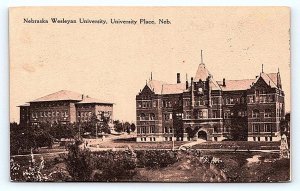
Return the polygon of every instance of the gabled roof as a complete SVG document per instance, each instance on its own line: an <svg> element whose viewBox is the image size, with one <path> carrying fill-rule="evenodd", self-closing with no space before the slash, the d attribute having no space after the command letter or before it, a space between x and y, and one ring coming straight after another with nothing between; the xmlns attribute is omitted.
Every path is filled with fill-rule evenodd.
<svg viewBox="0 0 300 191"><path fill-rule="evenodd" d="M150 80L147 84L147 85L151 90L152 91L156 94L162 95L169 94L176 94L183 93L183 92L185 89L185 83L169 84L165 82L161 81L154 80Z"/></svg>
<svg viewBox="0 0 300 191"><path fill-rule="evenodd" d="M256 79L245 79L243 80L226 80L225 82L225 86L223 86L223 82L221 81L219 81L217 82L223 91L231 91L246 90L250 88L252 84L253 83L254 83Z"/></svg>
<svg viewBox="0 0 300 191"><path fill-rule="evenodd" d="M50 101L54 101L71 100L78 101L82 100L82 94L79 93L66 90L62 90L57 92L56 92L31 101L29 102L39 102Z"/></svg>
<svg viewBox="0 0 300 191"><path fill-rule="evenodd" d="M186 88L185 83L179 83L175 84L163 84L162 86L162 90L161 94L178 94L183 93L183 92Z"/></svg>
<svg viewBox="0 0 300 191"><path fill-rule="evenodd" d="M275 73L270 73L268 74L263 72L260 74L261 75L257 77L254 83L255 83L261 78L269 85L270 85L271 88L278 88L277 85L277 74Z"/></svg>
<svg viewBox="0 0 300 191"><path fill-rule="evenodd" d="M94 98L88 97L84 97L82 101L75 103L78 104L92 104L90 103L95 104L113 104L113 103L101 100Z"/></svg>
<svg viewBox="0 0 300 191"><path fill-rule="evenodd" d="M166 82L155 80L150 80L147 84L147 85L151 90L152 91L156 94L161 94L162 90L162 85L167 83L164 83Z"/></svg>

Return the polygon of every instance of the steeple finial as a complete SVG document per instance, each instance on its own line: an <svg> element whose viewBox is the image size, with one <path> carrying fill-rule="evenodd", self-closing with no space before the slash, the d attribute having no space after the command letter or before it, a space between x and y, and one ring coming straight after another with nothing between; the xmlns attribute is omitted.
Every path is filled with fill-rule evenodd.
<svg viewBox="0 0 300 191"><path fill-rule="evenodd" d="M280 73L279 68L278 66L278 73Z"/></svg>
<svg viewBox="0 0 300 191"><path fill-rule="evenodd" d="M263 63L262 65L262 73L264 73L263 69L264 69Z"/></svg>
<svg viewBox="0 0 300 191"><path fill-rule="evenodd" d="M186 81L188 81L188 76L186 72Z"/></svg>
<svg viewBox="0 0 300 191"><path fill-rule="evenodd" d="M203 50L201 50L201 64L205 64L203 62Z"/></svg>
<svg viewBox="0 0 300 191"><path fill-rule="evenodd" d="M150 78L152 82L152 71L151 73L151 78Z"/></svg>

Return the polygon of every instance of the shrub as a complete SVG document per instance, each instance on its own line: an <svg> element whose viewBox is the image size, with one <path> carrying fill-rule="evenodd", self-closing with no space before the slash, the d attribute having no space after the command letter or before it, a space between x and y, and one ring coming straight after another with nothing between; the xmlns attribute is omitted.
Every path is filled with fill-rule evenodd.
<svg viewBox="0 0 300 191"><path fill-rule="evenodd" d="M136 163L136 159L135 155L132 151L118 152L108 151L104 151L93 153L86 149L82 150L79 149L78 144L75 144L69 147L69 153L66 159L67 169L74 181L122 181L131 179L135 174Z"/></svg>
<svg viewBox="0 0 300 191"><path fill-rule="evenodd" d="M176 152L175 151L159 150L145 150L141 151L138 151L137 154L138 161L138 165L142 167L153 168L159 168L166 167L178 161L178 156Z"/></svg>

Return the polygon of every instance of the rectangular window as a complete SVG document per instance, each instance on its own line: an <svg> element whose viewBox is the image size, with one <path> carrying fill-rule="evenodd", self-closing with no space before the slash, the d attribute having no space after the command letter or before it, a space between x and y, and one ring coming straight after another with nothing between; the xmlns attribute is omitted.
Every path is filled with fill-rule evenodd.
<svg viewBox="0 0 300 191"><path fill-rule="evenodd" d="M191 119L191 113L192 112L188 111L186 113L186 119Z"/></svg>
<svg viewBox="0 0 300 191"><path fill-rule="evenodd" d="M226 119L230 118L230 111L225 111L224 114L224 118Z"/></svg>
<svg viewBox="0 0 300 191"><path fill-rule="evenodd" d="M154 108L157 107L157 102L156 101L152 101L152 105Z"/></svg>
<svg viewBox="0 0 300 191"><path fill-rule="evenodd" d="M213 118L218 118L218 114L216 113L218 113L215 109L213 112Z"/></svg>
<svg viewBox="0 0 300 191"><path fill-rule="evenodd" d="M253 132L259 132L259 124L254 124L252 125L253 127Z"/></svg>
<svg viewBox="0 0 300 191"><path fill-rule="evenodd" d="M150 133L155 133L155 126L150 126Z"/></svg>
<svg viewBox="0 0 300 191"><path fill-rule="evenodd" d="M203 119L204 117L205 119L208 118L208 111L206 110L202 110Z"/></svg>
<svg viewBox="0 0 300 191"><path fill-rule="evenodd" d="M137 102L138 108L141 108L142 107L142 103L141 102Z"/></svg>
<svg viewBox="0 0 300 191"><path fill-rule="evenodd" d="M271 132L272 130L272 124L267 123L265 124L264 125L265 132Z"/></svg>

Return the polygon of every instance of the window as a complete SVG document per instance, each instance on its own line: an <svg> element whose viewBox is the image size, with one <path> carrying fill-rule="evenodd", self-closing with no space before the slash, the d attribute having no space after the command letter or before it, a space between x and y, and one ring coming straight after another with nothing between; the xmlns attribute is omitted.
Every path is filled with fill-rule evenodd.
<svg viewBox="0 0 300 191"><path fill-rule="evenodd" d="M272 113L270 109L266 109L264 113L264 117L267 118L271 117L272 115Z"/></svg>
<svg viewBox="0 0 300 191"><path fill-rule="evenodd" d="M249 103L254 103L254 96L249 96Z"/></svg>
<svg viewBox="0 0 300 191"><path fill-rule="evenodd" d="M140 115L140 120L145 120L145 115L146 114L142 113Z"/></svg>
<svg viewBox="0 0 300 191"><path fill-rule="evenodd" d="M264 123L264 128L265 132L271 132L272 130L272 124L268 123L266 123L265 125Z"/></svg>
<svg viewBox="0 0 300 191"><path fill-rule="evenodd" d="M142 107L145 108L147 107L146 104L145 100L143 103L142 101Z"/></svg>
<svg viewBox="0 0 300 191"><path fill-rule="evenodd" d="M142 103L141 102L137 102L138 108L141 108L142 107Z"/></svg>
<svg viewBox="0 0 300 191"><path fill-rule="evenodd" d="M164 115L164 120L166 120L166 121L172 118L171 115L172 114L166 113Z"/></svg>
<svg viewBox="0 0 300 191"><path fill-rule="evenodd" d="M155 133L155 126L150 126L150 133Z"/></svg>
<svg viewBox="0 0 300 191"><path fill-rule="evenodd" d="M213 110L213 114L212 112L213 116L213 118L218 118L217 112L218 113L216 110Z"/></svg>
<svg viewBox="0 0 300 191"><path fill-rule="evenodd" d="M40 112L40 117L43 117L43 112Z"/></svg>
<svg viewBox="0 0 300 191"><path fill-rule="evenodd" d="M152 105L154 108L157 107L157 102L156 101L152 101Z"/></svg>
<svg viewBox="0 0 300 191"><path fill-rule="evenodd" d="M51 112L49 110L48 115L48 117L51 117Z"/></svg>
<svg viewBox="0 0 300 191"><path fill-rule="evenodd" d="M173 133L173 128L171 127L170 126L169 133Z"/></svg>
<svg viewBox="0 0 300 191"><path fill-rule="evenodd" d="M242 104L245 103L245 98L244 97L240 97L242 98L240 99Z"/></svg>
<svg viewBox="0 0 300 191"><path fill-rule="evenodd" d="M61 114L60 113L58 110L56 113L56 117L57 117Z"/></svg>
<svg viewBox="0 0 300 191"><path fill-rule="evenodd" d="M55 111L52 111L52 117L55 117L56 116Z"/></svg>
<svg viewBox="0 0 300 191"><path fill-rule="evenodd" d="M274 102L274 95L269 95L268 98L268 102Z"/></svg>
<svg viewBox="0 0 300 191"><path fill-rule="evenodd" d="M63 112L65 113L65 117L68 117L68 115L67 111Z"/></svg>
<svg viewBox="0 0 300 191"><path fill-rule="evenodd" d="M208 111L206 110L201 111L203 112L203 118L208 118Z"/></svg>
<svg viewBox="0 0 300 191"><path fill-rule="evenodd" d="M188 111L186 113L186 119L191 119L191 113L192 112Z"/></svg>
<svg viewBox="0 0 300 191"><path fill-rule="evenodd" d="M244 111L239 111L238 114L239 117L245 117L246 116L246 112Z"/></svg>
<svg viewBox="0 0 300 191"><path fill-rule="evenodd" d="M164 130L165 133L169 133L169 128L167 127L165 127Z"/></svg>
<svg viewBox="0 0 300 191"><path fill-rule="evenodd" d="M189 100L188 99L184 101L184 105L187 106L189 106Z"/></svg>
<svg viewBox="0 0 300 191"><path fill-rule="evenodd" d="M259 110L255 109L252 111L252 118L258 118L259 116Z"/></svg>
<svg viewBox="0 0 300 191"><path fill-rule="evenodd" d="M141 128L141 133L144 134L146 133L146 128L147 127L143 126Z"/></svg>
<svg viewBox="0 0 300 191"><path fill-rule="evenodd" d="M224 118L226 119L230 118L230 111L225 111L224 114Z"/></svg>
<svg viewBox="0 0 300 191"><path fill-rule="evenodd" d="M253 124L252 126L253 128L253 132L259 132L259 124Z"/></svg>

